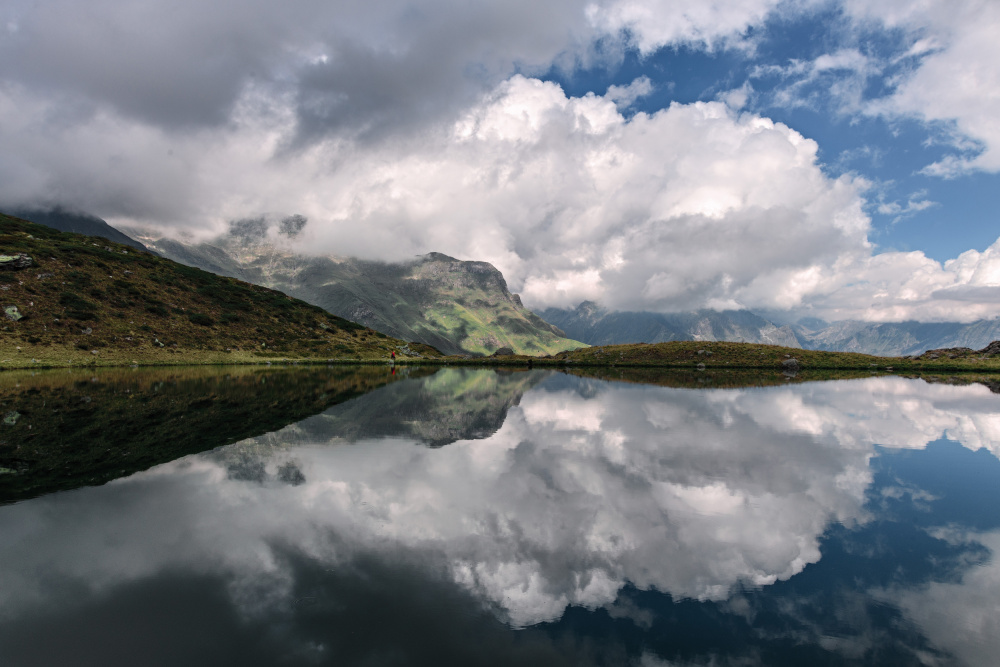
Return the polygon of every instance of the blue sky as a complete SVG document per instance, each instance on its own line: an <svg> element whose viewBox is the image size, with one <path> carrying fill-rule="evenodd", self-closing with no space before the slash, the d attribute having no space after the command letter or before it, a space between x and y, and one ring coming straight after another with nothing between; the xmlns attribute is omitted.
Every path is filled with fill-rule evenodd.
<svg viewBox="0 0 1000 667"><path fill-rule="evenodd" d="M571 306L593 299L612 309L679 311L700 308L744 308L834 320L971 320L1000 316L1000 229L993 224L1000 159L1000 4L992 0L605 0L380 0L365 4L336 0L224 0L215 4L188 0L5 0L0 12L0 208L59 205L91 212L120 227L191 240L211 240L236 220L261 217L272 224L272 239L300 252L401 260L432 251L494 263L530 307ZM277 234L277 222L293 213L309 219L302 234L292 241Z"/></svg>

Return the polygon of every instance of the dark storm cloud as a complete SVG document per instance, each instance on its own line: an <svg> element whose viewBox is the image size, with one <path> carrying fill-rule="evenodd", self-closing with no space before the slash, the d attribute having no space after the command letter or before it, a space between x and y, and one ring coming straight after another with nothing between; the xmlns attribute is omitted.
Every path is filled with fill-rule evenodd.
<svg viewBox="0 0 1000 667"><path fill-rule="evenodd" d="M278 56L287 29L252 4L231 2L211 3L125 3L106 0L84 3L58 1L23 3L1 47L0 75L43 93L78 95L98 105L110 105L123 114L164 127L216 124L224 122L249 76L268 72L268 63Z"/></svg>
<svg viewBox="0 0 1000 667"><path fill-rule="evenodd" d="M347 129L371 132L410 125L413 120L434 118L460 101L466 101L512 72L516 66L546 70L558 55L588 41L571 37L588 31L581 2L554 2L542 11L525 2L505 3L503 7L444 1L417 4L394 0L370 3L298 1L279 4L261 1L204 3L187 1L133 3L105 0L85 3L51 0L38 3L19 2L6 11L7 34L0 44L0 77L44 94L79 96L98 106L109 105L122 114L164 128L215 126L227 122L238 99L249 85L264 86L276 95L292 91L301 123L301 142L315 134Z"/></svg>

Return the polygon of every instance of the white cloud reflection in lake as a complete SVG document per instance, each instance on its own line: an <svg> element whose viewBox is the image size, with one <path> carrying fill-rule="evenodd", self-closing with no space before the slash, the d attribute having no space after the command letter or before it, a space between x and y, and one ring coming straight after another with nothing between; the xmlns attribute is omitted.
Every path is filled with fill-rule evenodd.
<svg viewBox="0 0 1000 667"><path fill-rule="evenodd" d="M402 555L459 584L516 627L558 619L568 605L611 606L625 582L684 598L723 600L737 583L761 586L789 578L820 559L819 540L830 523L866 523L865 493L872 481L869 461L878 446L919 449L942 437L1000 454L1000 399L980 384L954 386L893 377L736 390L691 390L591 381L556 374L526 393L494 435L431 449L409 438L371 438L347 445L335 432L304 445L295 426L258 441L185 458L101 487L52 495L3 508L0 519L0 620L50 606L57 594L64 605L161 572L181 570L223 577L241 613L252 616L264 608L290 603L294 575L277 552L287 546L334 569L361 554ZM263 483L234 478L228 466L234 452L261 458L267 474ZM277 470L292 461L306 480L298 485L280 482ZM264 443L297 442L284 448Z"/></svg>

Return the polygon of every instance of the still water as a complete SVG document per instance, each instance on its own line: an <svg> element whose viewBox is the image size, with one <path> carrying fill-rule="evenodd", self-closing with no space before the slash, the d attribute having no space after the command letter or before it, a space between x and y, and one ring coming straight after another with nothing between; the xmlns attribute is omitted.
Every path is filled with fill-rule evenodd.
<svg viewBox="0 0 1000 667"><path fill-rule="evenodd" d="M879 377L820 382L770 377L740 389L721 375L597 379L547 371L507 372L452 369L395 374L372 368L258 371L0 375L0 467L0 647L3 665L842 665L995 665L1000 647L1000 402L987 383Z"/></svg>

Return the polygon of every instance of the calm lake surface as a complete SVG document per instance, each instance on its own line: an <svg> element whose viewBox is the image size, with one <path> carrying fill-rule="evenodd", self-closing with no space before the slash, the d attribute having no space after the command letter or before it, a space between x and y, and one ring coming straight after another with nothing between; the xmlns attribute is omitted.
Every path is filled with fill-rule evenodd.
<svg viewBox="0 0 1000 667"><path fill-rule="evenodd" d="M735 388L724 374L641 376L658 384L602 380L548 371L333 369L292 368L0 375L0 663L7 665L920 665L996 665L1000 644L1000 398L984 383L878 377L822 382L766 377L755 387Z"/></svg>

